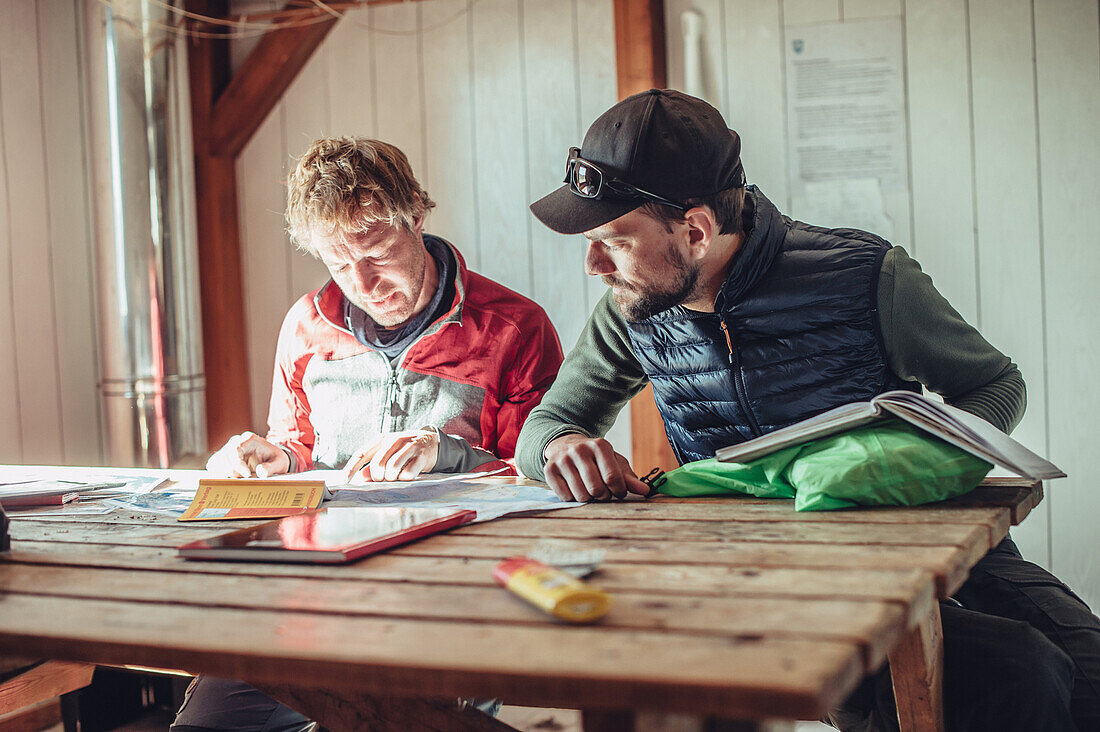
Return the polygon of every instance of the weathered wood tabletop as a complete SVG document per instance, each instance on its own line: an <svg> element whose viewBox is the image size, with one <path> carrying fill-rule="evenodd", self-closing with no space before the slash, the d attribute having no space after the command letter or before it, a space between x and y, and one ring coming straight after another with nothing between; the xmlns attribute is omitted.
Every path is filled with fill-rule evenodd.
<svg viewBox="0 0 1100 732"><path fill-rule="evenodd" d="M903 729L937 725L938 598L946 597L963 583L970 567L1042 498L1041 484L1003 479L989 481L961 500L922 507L795 514L790 501L746 499L668 499L602 504L471 525L344 566L184 561L176 556L176 545L247 524L243 522L178 523L170 518L123 510L102 516L12 517L12 551L0 563L0 654L181 669L249 680L335 729L410 727L492 729L473 715L451 717L446 698L498 698L517 704L585 709L587 728L622 728L636 711L738 719L817 719L845 697L866 674L891 658ZM520 554L546 538L606 549L606 560L590 581L613 594L612 611L595 626L569 627L538 612L494 584L489 570L500 558Z"/></svg>

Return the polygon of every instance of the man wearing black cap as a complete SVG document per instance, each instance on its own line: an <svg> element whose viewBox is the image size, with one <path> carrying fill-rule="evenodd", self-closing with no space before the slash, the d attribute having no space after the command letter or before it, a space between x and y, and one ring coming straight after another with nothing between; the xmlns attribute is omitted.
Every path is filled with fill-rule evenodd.
<svg viewBox="0 0 1100 732"><path fill-rule="evenodd" d="M889 389L925 387L1008 432L1021 420L1026 401L1024 381L1016 365L962 319L905 251L865 231L817 228L783 216L756 186L746 186L738 137L710 104L675 91L653 90L624 99L601 116L567 158L566 185L531 205L532 212L551 229L564 234L583 233L589 242L584 268L609 286L551 389L525 423L517 447L517 464L527 476L543 478L561 499L603 499L650 492L603 436L628 400L650 382L670 441L681 463L712 457L718 448L741 442L850 402L863 401ZM967 584L941 609L945 642L945 710L950 728L1016 730L1100 729L1100 622L1078 598L1048 572L1023 560L1009 538L976 565ZM897 729L888 670L868 680L832 718L841 729Z"/></svg>

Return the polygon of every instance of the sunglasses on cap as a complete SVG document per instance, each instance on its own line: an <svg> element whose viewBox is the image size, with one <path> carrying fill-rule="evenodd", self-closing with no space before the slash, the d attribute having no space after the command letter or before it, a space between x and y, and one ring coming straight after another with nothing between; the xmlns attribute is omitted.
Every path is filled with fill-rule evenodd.
<svg viewBox="0 0 1100 732"><path fill-rule="evenodd" d="M583 198L599 200L606 196L613 199L646 199L685 211L689 208L683 204L646 191L605 173L597 164L580 157L580 147L571 147L567 159L565 183L567 183L571 192Z"/></svg>

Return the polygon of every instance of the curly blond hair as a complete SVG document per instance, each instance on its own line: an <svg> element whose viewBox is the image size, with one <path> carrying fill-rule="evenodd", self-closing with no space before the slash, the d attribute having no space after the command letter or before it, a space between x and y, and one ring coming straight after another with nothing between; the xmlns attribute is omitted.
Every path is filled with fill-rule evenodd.
<svg viewBox="0 0 1100 732"><path fill-rule="evenodd" d="M416 180L406 155L392 144L360 137L341 137L316 139L301 157L287 181L286 228L293 242L299 249L317 256L310 244L310 228L319 225L346 232L364 232L381 224L388 226L399 225L413 231L418 220L436 205Z"/></svg>

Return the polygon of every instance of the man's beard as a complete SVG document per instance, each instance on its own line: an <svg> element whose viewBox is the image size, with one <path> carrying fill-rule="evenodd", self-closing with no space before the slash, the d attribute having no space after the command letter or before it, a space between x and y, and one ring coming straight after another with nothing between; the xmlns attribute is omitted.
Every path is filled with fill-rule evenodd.
<svg viewBox="0 0 1100 732"><path fill-rule="evenodd" d="M620 310L626 320L633 322L639 322L684 302L695 292L701 266L689 264L669 241L664 257L670 282L665 288L658 285L630 285L612 276L603 277L604 284L619 288L613 295Z"/></svg>

